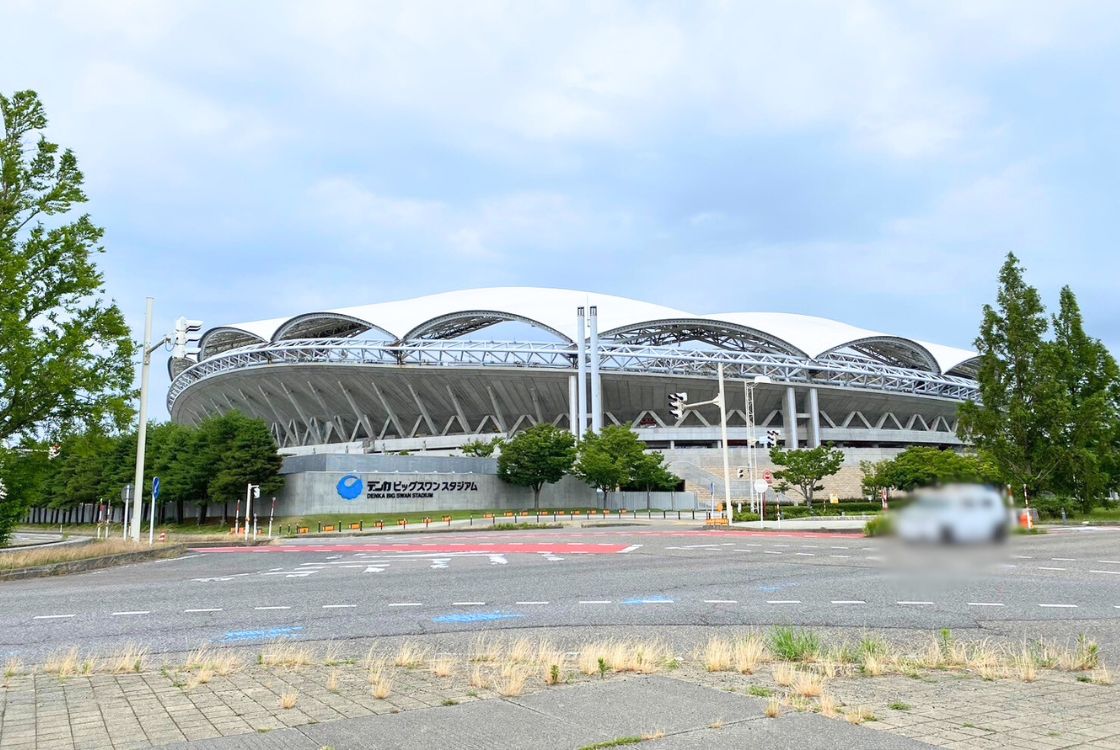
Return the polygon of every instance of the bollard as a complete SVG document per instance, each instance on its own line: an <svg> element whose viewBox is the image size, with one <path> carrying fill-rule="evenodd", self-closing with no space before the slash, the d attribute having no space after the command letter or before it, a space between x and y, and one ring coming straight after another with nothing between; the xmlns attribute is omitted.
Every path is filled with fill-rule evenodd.
<svg viewBox="0 0 1120 750"><path fill-rule="evenodd" d="M317 527L318 525L317 532L317 533L321 533L322 528L322 524L321 522L317 522Z"/></svg>

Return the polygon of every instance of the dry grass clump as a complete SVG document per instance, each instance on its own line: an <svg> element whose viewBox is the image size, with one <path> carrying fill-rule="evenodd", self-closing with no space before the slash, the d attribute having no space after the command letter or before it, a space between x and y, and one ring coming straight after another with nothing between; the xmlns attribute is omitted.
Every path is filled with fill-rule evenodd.
<svg viewBox="0 0 1120 750"><path fill-rule="evenodd" d="M528 672L524 666L513 663L506 663L500 670L495 686L498 693L505 697L515 697L522 694L528 677Z"/></svg>
<svg viewBox="0 0 1120 750"><path fill-rule="evenodd" d="M868 709L862 706L859 706L852 710L846 713L845 717L849 723L856 724L861 724L866 721L870 721L875 719L874 714Z"/></svg>
<svg viewBox="0 0 1120 750"><path fill-rule="evenodd" d="M498 660L501 654L501 646L495 639L490 636L483 634L479 634L472 643L468 652L468 659L472 662L494 662Z"/></svg>
<svg viewBox="0 0 1120 750"><path fill-rule="evenodd" d="M1028 647L1024 645L1018 654L1013 657L1012 665L1015 673L1019 679L1025 682L1034 682L1037 678L1037 667L1034 656L1031 652Z"/></svg>
<svg viewBox="0 0 1120 750"><path fill-rule="evenodd" d="M245 665L244 659L237 652L227 649L214 649L204 644L189 653L182 667L185 670L207 669L220 676L227 676L243 669Z"/></svg>
<svg viewBox="0 0 1120 750"><path fill-rule="evenodd" d="M413 668L421 666L427 659L430 652L428 647L408 641L404 641L399 647L393 661L395 666L407 668Z"/></svg>
<svg viewBox="0 0 1120 750"><path fill-rule="evenodd" d="M297 702L298 697L297 693L289 691L284 693L280 697L279 701L281 709L288 710L294 708Z"/></svg>
<svg viewBox="0 0 1120 750"><path fill-rule="evenodd" d="M773 678L778 685L784 687L788 687L792 685L797 676L797 671L794 667L787 663L780 663L772 666L772 674Z"/></svg>
<svg viewBox="0 0 1120 750"><path fill-rule="evenodd" d="M769 700L765 709L765 715L770 718L776 718L780 713L780 700L776 697L771 697Z"/></svg>
<svg viewBox="0 0 1120 750"><path fill-rule="evenodd" d="M1090 681L1095 684L1105 686L1109 686L1113 684L1113 680L1110 672L1103 664L1091 673L1090 677Z"/></svg>
<svg viewBox="0 0 1120 750"><path fill-rule="evenodd" d="M213 679L214 673L211 669L204 667L192 673L185 686L187 690L193 689L202 684L207 684Z"/></svg>
<svg viewBox="0 0 1120 750"><path fill-rule="evenodd" d="M77 674L81 666L79 654L79 649L76 647L72 647L65 651L59 651L51 653L44 664L43 671L49 674L55 674L60 677L67 677Z"/></svg>
<svg viewBox="0 0 1120 750"><path fill-rule="evenodd" d="M342 649L342 644L332 641L328 643L324 652L323 665L331 667L346 663L352 663L353 659L348 659L343 656Z"/></svg>
<svg viewBox="0 0 1120 750"><path fill-rule="evenodd" d="M437 677L444 678L452 676L455 670L455 661L450 655L442 655L432 660L430 667L431 673Z"/></svg>
<svg viewBox="0 0 1120 750"><path fill-rule="evenodd" d="M1005 660L1003 650L985 640L975 644L969 649L965 665L968 669L977 673L985 680L993 680L1005 675Z"/></svg>
<svg viewBox="0 0 1120 750"><path fill-rule="evenodd" d="M805 698L821 696L823 690L824 679L820 674L806 670L799 670L794 678L790 687L798 695Z"/></svg>
<svg viewBox="0 0 1120 750"><path fill-rule="evenodd" d="M9 679L24 672L24 666L18 657L10 657L5 664L4 671L4 678Z"/></svg>
<svg viewBox="0 0 1120 750"><path fill-rule="evenodd" d="M293 668L313 664L312 651L307 647L285 642L277 642L264 647L258 657L258 663L266 667L280 667Z"/></svg>
<svg viewBox="0 0 1120 750"><path fill-rule="evenodd" d="M510 644L507 653L507 658L514 663L521 664L532 662L537 650L533 643L527 638L522 637L515 640Z"/></svg>
<svg viewBox="0 0 1120 750"><path fill-rule="evenodd" d="M106 669L113 674L137 673L143 670L148 651L146 647L130 643L106 658Z"/></svg>
<svg viewBox="0 0 1120 750"><path fill-rule="evenodd" d="M391 692L391 681L386 673L386 660L383 658L378 660L373 660L368 662L368 680L371 685L371 694L379 700L383 700L389 696Z"/></svg>
<svg viewBox="0 0 1120 750"><path fill-rule="evenodd" d="M888 666L886 660L881 656L875 653L870 652L866 652L861 655L860 666L861 672L865 675L875 677L884 674Z"/></svg>
<svg viewBox="0 0 1120 750"><path fill-rule="evenodd" d="M824 716L830 718L835 718L840 715L839 707L839 703L833 696L822 694L819 698L819 703L820 713Z"/></svg>
<svg viewBox="0 0 1120 750"><path fill-rule="evenodd" d="M481 666L476 664L472 668L469 683L472 688L481 689L485 689L489 687L489 682Z"/></svg>
<svg viewBox="0 0 1120 750"><path fill-rule="evenodd" d="M337 669L332 669L328 676L326 687L329 692L337 692L339 685L339 673Z"/></svg>
<svg viewBox="0 0 1120 750"><path fill-rule="evenodd" d="M718 672L727 671L731 668L733 651L732 644L724 638L712 637L703 648L701 654L701 659L708 672Z"/></svg>
<svg viewBox="0 0 1120 750"><path fill-rule="evenodd" d="M736 670L743 674L752 674L760 664L767 660L768 654L764 637L757 633L751 633L746 636L735 641L732 648L732 659Z"/></svg>
<svg viewBox="0 0 1120 750"><path fill-rule="evenodd" d="M665 733L662 729L658 729L651 732L640 735L640 741L651 741L661 739L665 737Z"/></svg>
<svg viewBox="0 0 1120 750"><path fill-rule="evenodd" d="M140 548L131 542L118 539L109 539L78 545L69 545L31 550L23 552L13 552L0 555L0 571L12 570L47 565L54 563L74 561L118 554L126 552L135 552L148 547Z"/></svg>
<svg viewBox="0 0 1120 750"><path fill-rule="evenodd" d="M654 673L668 665L673 658L671 650L663 642L656 640L609 640L586 644L579 649L577 656L577 668L583 673L589 675L597 673L603 674L608 671L617 672L632 672L644 674Z"/></svg>

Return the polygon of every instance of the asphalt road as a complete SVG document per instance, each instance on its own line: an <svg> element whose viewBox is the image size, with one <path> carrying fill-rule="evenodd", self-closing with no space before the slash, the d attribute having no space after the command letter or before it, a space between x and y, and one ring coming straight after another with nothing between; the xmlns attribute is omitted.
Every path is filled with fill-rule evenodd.
<svg viewBox="0 0 1120 750"><path fill-rule="evenodd" d="M1071 637L1086 631L1113 654L1120 652L1120 529L1074 528L1035 537L1016 537L997 549L910 549L885 541L838 534L715 531L654 524L628 527L396 535L373 538L299 539L278 546L203 550L183 557L64 577L0 583L0 654L34 661L67 644L105 651L129 641L147 644L155 652L187 650L203 643L255 644L286 636L312 640L508 628L611 626L798 625L860 628L953 629L981 628L1006 637Z"/></svg>

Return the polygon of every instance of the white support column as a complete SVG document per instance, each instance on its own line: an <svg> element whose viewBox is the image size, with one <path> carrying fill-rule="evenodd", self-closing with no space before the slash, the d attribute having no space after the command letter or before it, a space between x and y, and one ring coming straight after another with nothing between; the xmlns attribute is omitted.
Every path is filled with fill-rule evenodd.
<svg viewBox="0 0 1120 750"><path fill-rule="evenodd" d="M819 447L821 443L820 436L819 406L818 401L818 393L816 388L810 388L808 392L808 448L814 448Z"/></svg>
<svg viewBox="0 0 1120 750"><path fill-rule="evenodd" d="M590 385L591 395L591 430L597 434L601 432L603 427L603 412L600 371L600 354L598 334L597 307L593 305L590 308L590 373L591 381Z"/></svg>
<svg viewBox="0 0 1120 750"><path fill-rule="evenodd" d="M568 384L569 393L568 397L569 403L569 428L571 433L578 438L577 429L578 431L577 420L578 409L577 400L577 376L569 375Z"/></svg>
<svg viewBox="0 0 1120 750"><path fill-rule="evenodd" d="M577 440L582 440L586 430L587 402L587 374L586 351L585 347L586 329L584 311L584 307L577 307L577 328L576 332L577 354L577 372L578 378L576 434Z"/></svg>
<svg viewBox="0 0 1120 750"><path fill-rule="evenodd" d="M786 436L786 450L795 450L799 448L798 439L797 424L798 422L796 400L796 393L793 386L787 386L785 396L783 418Z"/></svg>

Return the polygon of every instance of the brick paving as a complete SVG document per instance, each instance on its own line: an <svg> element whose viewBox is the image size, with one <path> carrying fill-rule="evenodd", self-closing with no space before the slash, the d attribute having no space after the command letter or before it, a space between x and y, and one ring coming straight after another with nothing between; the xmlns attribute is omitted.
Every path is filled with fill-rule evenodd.
<svg viewBox="0 0 1120 750"><path fill-rule="evenodd" d="M366 669L359 660L334 666L268 667L253 663L227 676L215 675L205 684L189 683L190 673L170 663L139 673L60 677L39 671L7 677L0 688L0 748L6 750L108 748L144 748L179 742L274 731L282 728L445 705L500 698L493 687L471 687L472 665L460 656L450 677L438 677L426 669L385 668L393 689L383 701L372 696ZM1120 688L1077 681L1078 673L1039 670L1038 679L1029 683L1010 678L989 680L958 671L927 671L908 676L893 674L878 677L838 676L826 682L825 691L847 708L863 707L876 717L864 725L945 748L1047 750L1074 747L1120 750ZM731 672L710 673L690 658L682 666L664 674L670 678L740 693L755 685L785 696L766 665L750 676ZM531 668L525 694L547 690L544 668ZM581 675L570 662L564 678L574 682L597 679ZM281 695L296 694L294 708L281 708ZM482 665L482 670L495 679L497 666ZM623 674L605 679L626 679Z"/></svg>

